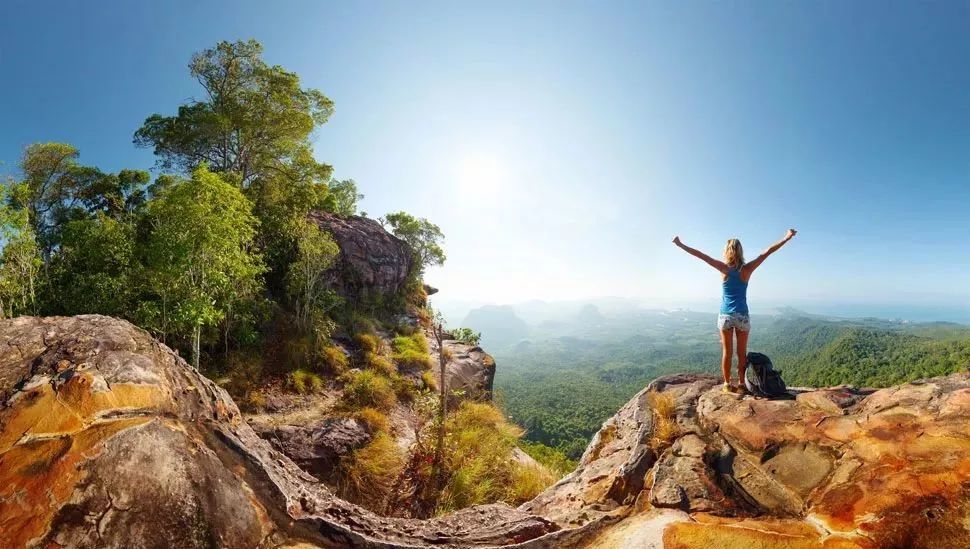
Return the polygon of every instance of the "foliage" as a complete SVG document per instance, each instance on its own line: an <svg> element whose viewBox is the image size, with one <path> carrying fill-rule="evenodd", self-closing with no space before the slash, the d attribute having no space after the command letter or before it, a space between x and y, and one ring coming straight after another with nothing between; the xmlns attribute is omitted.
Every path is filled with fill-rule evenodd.
<svg viewBox="0 0 970 549"><path fill-rule="evenodd" d="M428 266L443 265L446 258L441 242L444 236L439 227L423 218L417 218L404 212L393 212L379 219L385 226L389 226L392 232L407 243L414 253L418 272L423 272Z"/></svg>
<svg viewBox="0 0 970 549"><path fill-rule="evenodd" d="M519 448L546 468L556 476L560 478L573 471L578 466L578 461L570 459L561 451L538 442L532 442L521 438L518 442Z"/></svg>
<svg viewBox="0 0 970 549"><path fill-rule="evenodd" d="M0 236L4 243L0 258L0 318L10 317L35 311L37 281L42 263L34 232L29 223L29 217L25 210L11 205L12 198L23 191L23 185L11 183L0 186Z"/></svg>
<svg viewBox="0 0 970 549"><path fill-rule="evenodd" d="M391 409L398 401L394 389L390 380L373 371L365 370L355 374L344 388L344 403L353 409L372 408L385 412Z"/></svg>
<svg viewBox="0 0 970 549"><path fill-rule="evenodd" d="M423 333L419 331L409 336L397 336L392 341L392 346L394 351L392 357L400 368L427 370L433 366L429 351L428 342Z"/></svg>
<svg viewBox="0 0 970 549"><path fill-rule="evenodd" d="M426 371L421 373L421 378L423 386L426 390L437 391L439 387L434 375L431 371Z"/></svg>
<svg viewBox="0 0 970 549"><path fill-rule="evenodd" d="M307 220L303 220L298 226L296 233L296 259L290 264L286 279L287 290L298 326L305 333L320 336L315 329L325 317L326 313L337 304L337 297L328 287L325 274L334 263L339 253L339 248L329 235Z"/></svg>
<svg viewBox="0 0 970 549"><path fill-rule="evenodd" d="M459 328L452 331L452 336L458 341L471 345L477 346L480 342L481 336L481 332L476 332L469 328Z"/></svg>
<svg viewBox="0 0 970 549"><path fill-rule="evenodd" d="M358 214L357 213L358 202L364 198L364 195L359 193L357 187L356 182L352 179L340 181L331 181L328 187L328 194L324 204L324 208L338 215L346 217Z"/></svg>
<svg viewBox="0 0 970 549"><path fill-rule="evenodd" d="M159 319L147 319L164 333L172 329L193 332L193 363L198 367L200 330L203 326L216 324L224 317L230 303L241 295L252 293L258 288L258 277L263 270L260 256L252 249L257 223L251 212L251 205L241 192L203 165L193 171L192 179L177 182L149 204L149 217L153 228L146 252L148 277L163 307Z"/></svg>
<svg viewBox="0 0 970 549"><path fill-rule="evenodd" d="M443 513L477 504L503 501L512 505L516 505L531 498L555 480L548 472L521 464L513 458L513 452L522 430L505 419L499 410L489 403L464 401L453 415L446 420L445 461L446 480L438 500L437 511Z"/></svg>
<svg viewBox="0 0 970 549"><path fill-rule="evenodd" d="M128 316L132 310L137 293L137 277L141 274L136 256L135 229L133 225L98 213L94 218L71 221L64 227L59 251L50 262L48 288L45 310L52 313L70 315L95 312L115 316Z"/></svg>

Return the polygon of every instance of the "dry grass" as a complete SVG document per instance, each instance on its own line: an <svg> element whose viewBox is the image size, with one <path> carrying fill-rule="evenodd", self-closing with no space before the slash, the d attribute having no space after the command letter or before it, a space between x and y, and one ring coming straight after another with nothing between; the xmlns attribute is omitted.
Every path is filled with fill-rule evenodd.
<svg viewBox="0 0 970 549"><path fill-rule="evenodd" d="M383 350L383 341L375 335L366 333L359 333L354 338L356 343L364 354L371 353L380 354Z"/></svg>
<svg viewBox="0 0 970 549"><path fill-rule="evenodd" d="M337 484L341 497L355 502L375 511L380 512L405 464L404 457L392 438L383 432L379 432L369 444L343 457L339 465Z"/></svg>
<svg viewBox="0 0 970 549"><path fill-rule="evenodd" d="M430 371L426 371L421 374L421 379L425 389L432 391L438 391L438 384L432 372Z"/></svg>
<svg viewBox="0 0 970 549"><path fill-rule="evenodd" d="M676 403L671 395L652 391L646 396L653 414L653 427L650 442L651 448L658 454L668 447L677 436L679 432L679 428L676 422Z"/></svg>
<svg viewBox="0 0 970 549"><path fill-rule="evenodd" d="M524 465L517 463L512 467L512 482L506 502L514 506L519 505L534 498L557 480L549 470L542 466L530 465Z"/></svg>
<svg viewBox="0 0 970 549"><path fill-rule="evenodd" d="M302 394L306 394L310 392L318 392L322 391L324 384L322 378L315 374L306 370L300 369L290 373L288 380L288 384L295 392Z"/></svg>
<svg viewBox="0 0 970 549"><path fill-rule="evenodd" d="M340 374L348 370L348 360L347 356L341 348L334 345L328 345L323 348L321 359L327 370L335 374Z"/></svg>
<svg viewBox="0 0 970 549"><path fill-rule="evenodd" d="M382 375L389 377L397 373L397 369L393 363L385 357L373 352L366 352L364 356L365 367Z"/></svg>
<svg viewBox="0 0 970 549"><path fill-rule="evenodd" d="M354 417L364 423L367 427L370 433L375 434L381 432L388 432L390 425L389 419L382 411L369 407L365 407L354 413Z"/></svg>

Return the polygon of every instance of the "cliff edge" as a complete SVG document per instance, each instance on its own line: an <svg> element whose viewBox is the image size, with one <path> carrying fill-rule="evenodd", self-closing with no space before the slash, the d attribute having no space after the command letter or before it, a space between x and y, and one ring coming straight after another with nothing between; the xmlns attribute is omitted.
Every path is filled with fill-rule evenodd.
<svg viewBox="0 0 970 549"><path fill-rule="evenodd" d="M504 505L481 505L429 520L382 517L341 499L254 433L225 392L143 331L126 322L102 316L0 320L0 526L3 547L48 546L81 547L669 547L958 547L970 541L970 375L963 373L876 391L843 388L798 391L794 400L772 401L721 393L714 377L689 373L656 379L609 420L592 440L577 470L517 510Z"/></svg>

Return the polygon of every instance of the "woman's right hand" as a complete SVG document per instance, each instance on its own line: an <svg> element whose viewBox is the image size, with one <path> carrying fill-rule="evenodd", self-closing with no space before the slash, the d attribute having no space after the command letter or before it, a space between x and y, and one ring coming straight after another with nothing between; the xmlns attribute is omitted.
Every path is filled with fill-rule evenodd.
<svg viewBox="0 0 970 549"><path fill-rule="evenodd" d="M790 239L794 237L797 233L796 229L790 228L787 233L785 238L790 240Z"/></svg>
<svg viewBox="0 0 970 549"><path fill-rule="evenodd" d="M675 245L680 246L681 244L681 240L680 242L679 236L675 236L672 241Z"/></svg>

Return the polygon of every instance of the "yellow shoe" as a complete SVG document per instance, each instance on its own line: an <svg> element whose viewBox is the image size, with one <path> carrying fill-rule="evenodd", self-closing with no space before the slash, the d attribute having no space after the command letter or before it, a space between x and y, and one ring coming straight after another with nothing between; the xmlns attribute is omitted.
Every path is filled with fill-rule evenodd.
<svg viewBox="0 0 970 549"><path fill-rule="evenodd" d="M725 393L733 393L733 392L729 383L728 382L724 382L722 388L722 392Z"/></svg>

